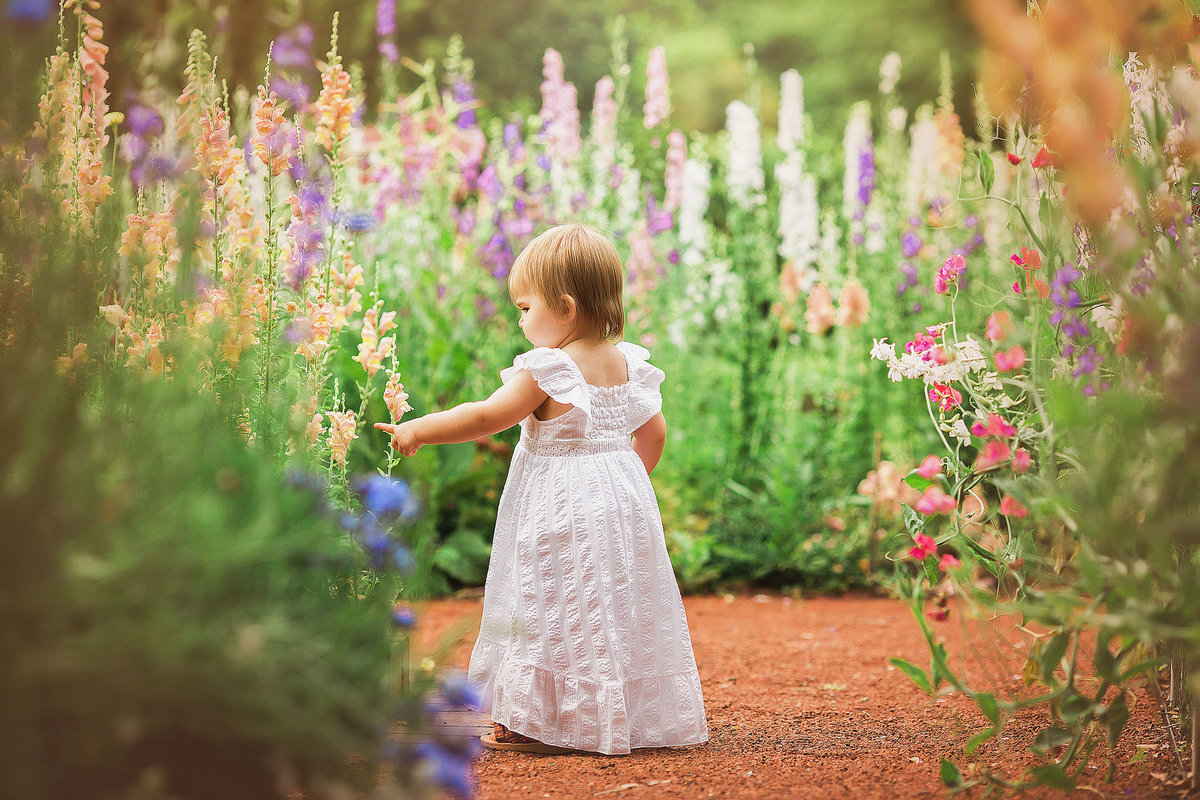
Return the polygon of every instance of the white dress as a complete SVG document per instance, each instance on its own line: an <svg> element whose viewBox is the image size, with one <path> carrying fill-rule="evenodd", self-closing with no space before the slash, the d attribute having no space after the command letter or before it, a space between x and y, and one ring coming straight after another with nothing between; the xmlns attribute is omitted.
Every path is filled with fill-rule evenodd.
<svg viewBox="0 0 1200 800"><path fill-rule="evenodd" d="M526 369L551 398L574 407L551 421L526 417L500 502L485 590L481 630L471 656L469 677L482 686L483 710L511 730L552 745L611 754L627 753L633 748L688 745L708 741L701 688L680 593L668 558L657 500L643 464L631 448L630 435L660 411L662 371L646 362L650 353L635 344L620 343L628 370L628 383L606 389L587 384L573 360L562 349L538 348L519 356L500 376L506 383L519 369Z"/></svg>

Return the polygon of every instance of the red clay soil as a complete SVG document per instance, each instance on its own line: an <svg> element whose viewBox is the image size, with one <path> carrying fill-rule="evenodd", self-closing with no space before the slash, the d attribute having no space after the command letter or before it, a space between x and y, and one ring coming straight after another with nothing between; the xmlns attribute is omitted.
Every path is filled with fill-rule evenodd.
<svg viewBox="0 0 1200 800"><path fill-rule="evenodd" d="M893 655L927 666L929 653L908 607L887 598L860 596L795 600L775 595L687 597L685 603L704 694L711 741L691 748L642 750L622 758L593 755L545 756L487 751L475 765L480 800L540 800L544 798L600 798L604 800L661 800L667 798L933 798L948 796L937 774L943 757L963 764L963 743L986 725L972 702L960 696L930 698L887 661ZM1180 797L1165 781L1179 772L1159 710L1147 687L1138 687L1132 702L1132 716L1114 757L1115 777L1106 784L1107 755L1099 748L1092 767L1072 797L1113 798ZM938 628L950 648L952 666L969 677L997 679L1018 690L1023 656L1004 646L995 629L966 631L953 617ZM481 615L481 601L457 599L430 603L421 610L419 647L447 646L444 665L465 668ZM982 746L976 756L1016 778L1022 764L1035 763L1026 746L1045 723L1037 718L1020 721L1006 739ZM1022 795L1031 798L1062 798L1062 792L1040 789ZM983 796L978 787L965 796Z"/></svg>

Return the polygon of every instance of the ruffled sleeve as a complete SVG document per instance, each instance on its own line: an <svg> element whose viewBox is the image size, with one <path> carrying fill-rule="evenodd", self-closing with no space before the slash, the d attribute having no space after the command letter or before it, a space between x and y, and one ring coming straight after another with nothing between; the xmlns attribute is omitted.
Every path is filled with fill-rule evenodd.
<svg viewBox="0 0 1200 800"><path fill-rule="evenodd" d="M512 366L499 371L503 383L509 382L519 370L527 370L541 389L557 402L571 405L582 410L590 422L592 414L591 401L582 375L573 361L564 351L552 348L538 347L515 358Z"/></svg>
<svg viewBox="0 0 1200 800"><path fill-rule="evenodd" d="M629 398L628 425L631 433L639 428L661 411L662 403L660 388L666 373L647 362L650 356L649 350L629 342L621 342L616 345L626 357L629 375Z"/></svg>

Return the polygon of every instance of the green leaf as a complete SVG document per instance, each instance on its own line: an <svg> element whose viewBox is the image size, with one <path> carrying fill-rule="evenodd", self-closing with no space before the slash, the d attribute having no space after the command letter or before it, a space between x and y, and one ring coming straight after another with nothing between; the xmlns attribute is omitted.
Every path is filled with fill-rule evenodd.
<svg viewBox="0 0 1200 800"><path fill-rule="evenodd" d="M1137 663L1122 672L1119 677L1119 682L1123 683L1133 677L1141 673L1147 672L1151 672L1163 663L1163 658L1155 658L1149 659Z"/></svg>
<svg viewBox="0 0 1200 800"><path fill-rule="evenodd" d="M994 727L999 724L999 709L994 694L985 692L975 694L974 698L980 709L985 716Z"/></svg>
<svg viewBox="0 0 1200 800"><path fill-rule="evenodd" d="M1071 635L1065 631L1055 636L1045 647L1038 659L1043 680L1049 683L1054 680L1054 673L1065 654L1070 643Z"/></svg>
<svg viewBox="0 0 1200 800"><path fill-rule="evenodd" d="M941 779L944 785L950 788L958 788L963 784L962 776L957 766L948 760L943 759L940 764L939 770Z"/></svg>
<svg viewBox="0 0 1200 800"><path fill-rule="evenodd" d="M1042 765L1031 770L1034 779L1040 784L1065 791L1071 791L1075 789L1075 783L1059 765Z"/></svg>
<svg viewBox="0 0 1200 800"><path fill-rule="evenodd" d="M923 691L927 693L932 693L932 688L930 680L926 672L918 666L898 657L889 658L889 663L904 672Z"/></svg>
<svg viewBox="0 0 1200 800"><path fill-rule="evenodd" d="M1034 752L1046 756L1055 748L1067 744L1074 738L1072 732L1062 727L1049 727L1040 732L1030 747Z"/></svg>
<svg viewBox="0 0 1200 800"><path fill-rule="evenodd" d="M919 491L922 491L935 483L932 480L922 477L914 471L904 477L904 482L911 487Z"/></svg>
<svg viewBox="0 0 1200 800"><path fill-rule="evenodd" d="M1123 690L1099 716L1099 720L1107 729L1110 748L1115 748L1123 730L1130 716L1130 712L1127 701L1126 694Z"/></svg>
<svg viewBox="0 0 1200 800"><path fill-rule="evenodd" d="M1063 720L1069 724L1073 724L1085 716L1094 712L1095 708L1091 700L1082 694L1070 688L1061 702L1060 711Z"/></svg>
<svg viewBox="0 0 1200 800"><path fill-rule="evenodd" d="M923 529L924 521L920 514L906 504L901 503L902 510L906 528L909 533L914 535Z"/></svg>
<svg viewBox="0 0 1200 800"><path fill-rule="evenodd" d="M949 666L946 648L944 644L930 642L931 657L931 673L934 687L938 687L943 680L955 686L959 686L959 683Z"/></svg>
<svg viewBox="0 0 1200 800"><path fill-rule="evenodd" d="M1119 682L1116 659L1108 648L1106 636L1097 641L1093 661L1096 673L1100 678L1114 683Z"/></svg>
<svg viewBox="0 0 1200 800"><path fill-rule="evenodd" d="M999 728L993 727L989 727L973 735L967 742L964 747L964 754L969 756L983 743L997 734Z"/></svg>
<svg viewBox="0 0 1200 800"><path fill-rule="evenodd" d="M986 151L982 149L976 152L977 159L979 163L979 174L982 186L985 194L989 194L994 184L994 167L990 156Z"/></svg>

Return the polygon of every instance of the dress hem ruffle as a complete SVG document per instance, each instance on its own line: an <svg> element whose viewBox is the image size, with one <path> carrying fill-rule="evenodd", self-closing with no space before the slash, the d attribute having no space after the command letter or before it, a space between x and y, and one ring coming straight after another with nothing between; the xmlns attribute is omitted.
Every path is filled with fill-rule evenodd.
<svg viewBox="0 0 1200 800"><path fill-rule="evenodd" d="M490 711L492 720L516 732L551 745L611 755L628 753L631 749L696 745L709 741L698 676L694 668L680 673L620 681L595 681L508 658L504 645L479 637L473 650L469 678L482 686L482 711Z"/></svg>

